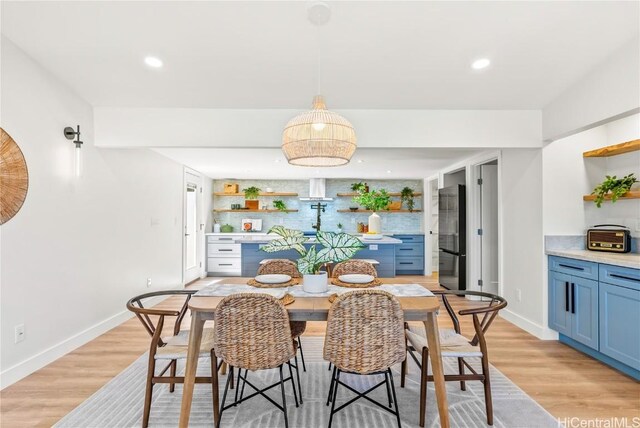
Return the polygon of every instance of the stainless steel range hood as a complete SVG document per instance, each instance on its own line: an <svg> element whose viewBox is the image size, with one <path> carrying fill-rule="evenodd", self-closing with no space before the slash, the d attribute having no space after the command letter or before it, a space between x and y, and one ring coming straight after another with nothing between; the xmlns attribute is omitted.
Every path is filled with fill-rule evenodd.
<svg viewBox="0 0 640 428"><path fill-rule="evenodd" d="M322 178L311 178L309 181L309 197L302 197L298 199L301 201L333 201L334 198L326 197L326 179Z"/></svg>

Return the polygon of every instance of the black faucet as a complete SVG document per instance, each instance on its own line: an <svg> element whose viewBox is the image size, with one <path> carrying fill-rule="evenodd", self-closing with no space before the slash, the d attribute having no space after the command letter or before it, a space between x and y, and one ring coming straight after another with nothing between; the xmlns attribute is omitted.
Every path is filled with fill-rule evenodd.
<svg viewBox="0 0 640 428"><path fill-rule="evenodd" d="M317 232L320 231L321 225L321 212L325 212L325 210L327 204L316 203L318 204L313 204L311 205L311 209L316 209L317 211L317 222L314 226L313 224L311 228L316 229Z"/></svg>

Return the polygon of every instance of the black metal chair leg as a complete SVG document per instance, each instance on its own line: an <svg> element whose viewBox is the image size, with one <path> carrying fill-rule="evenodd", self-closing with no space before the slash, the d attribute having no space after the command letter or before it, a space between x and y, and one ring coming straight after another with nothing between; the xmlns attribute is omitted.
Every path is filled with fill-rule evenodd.
<svg viewBox="0 0 640 428"><path fill-rule="evenodd" d="M332 373L330 386L329 390L328 397L326 405L329 406L330 402L331 404L333 394L333 390L335 381L336 372L336 368L334 367L333 373Z"/></svg>
<svg viewBox="0 0 640 428"><path fill-rule="evenodd" d="M238 370L236 385L235 392L235 401L234 405L237 405L238 400L238 396L240 388L241 378L242 369L240 367ZM232 373L231 371L230 374Z"/></svg>
<svg viewBox="0 0 640 428"><path fill-rule="evenodd" d="M233 376L233 369L234 368L230 367L228 374L222 401L220 408L219 417L216 426L216 428L220 428L220 422L222 418L222 412L224 411L225 403L231 379Z"/></svg>
<svg viewBox="0 0 640 428"><path fill-rule="evenodd" d="M299 335L297 339L298 343L298 347L300 351L302 365L303 367L303 371L306 372L306 367L303 350L300 336ZM297 361L296 364L297 366Z"/></svg>
<svg viewBox="0 0 640 428"><path fill-rule="evenodd" d="M389 404L389 408L391 408L393 403L392 400L391 391L387 372L385 372L385 383L387 391L388 398Z"/></svg>
<svg viewBox="0 0 640 428"><path fill-rule="evenodd" d="M246 379L248 376L248 369L245 369L244 379L243 380L243 384L240 393L240 400L242 400L246 383Z"/></svg>
<svg viewBox="0 0 640 428"><path fill-rule="evenodd" d="M287 362L290 374L290 378L292 383L292 387L294 395L294 399L296 407L296 408L299 407L296 387L293 375L292 367L290 362Z"/></svg>
<svg viewBox="0 0 640 428"><path fill-rule="evenodd" d="M288 428L288 421L287 412L286 399L284 386L283 375L283 368L281 364L279 368L280 382L282 399L284 414L285 424L285 428Z"/></svg>
<svg viewBox="0 0 640 428"><path fill-rule="evenodd" d="M302 394L300 378L299 373L299 368L297 356L296 354L295 358L295 362L296 374L298 386L298 390L300 398L300 404L303 404L303 394Z"/></svg>
<svg viewBox="0 0 640 428"><path fill-rule="evenodd" d="M335 407L337 395L338 386L339 384L340 370L337 370L337 375L334 367L335 380L332 379L332 384L334 385L334 389L331 394L332 398L332 404L330 416L329 423L328 427L331 428L333 416L335 411Z"/></svg>
<svg viewBox="0 0 640 428"><path fill-rule="evenodd" d="M332 365L332 363L330 362L328 367L328 371L331 371Z"/></svg>
<svg viewBox="0 0 640 428"><path fill-rule="evenodd" d="M390 382L391 384L391 388L393 399L393 401L395 405L395 410L398 424L398 428L401 428L401 423L398 405L397 400L393 378L393 376L390 367L388 370Z"/></svg>

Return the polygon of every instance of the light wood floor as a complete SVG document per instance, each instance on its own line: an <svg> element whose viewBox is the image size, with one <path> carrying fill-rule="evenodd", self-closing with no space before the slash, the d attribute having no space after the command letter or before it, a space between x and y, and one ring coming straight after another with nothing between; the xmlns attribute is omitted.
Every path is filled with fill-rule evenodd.
<svg viewBox="0 0 640 428"><path fill-rule="evenodd" d="M640 417L640 383L558 342L540 340L498 317L487 334L491 363L557 418L576 417L583 419L622 417ZM49 427L64 416L124 369L147 350L150 338L136 318L128 321L0 392L0 427ZM438 288L437 281L427 277L399 277L399 282L418 282L431 289ZM305 335L324 335L325 323L309 322ZM451 325L444 309L439 318L441 327ZM454 306L458 309L472 304L462 299L456 299ZM180 303L169 298L159 307L174 307ZM469 322L462 325L463 333L471 334L472 330ZM186 319L183 326L189 326Z"/></svg>

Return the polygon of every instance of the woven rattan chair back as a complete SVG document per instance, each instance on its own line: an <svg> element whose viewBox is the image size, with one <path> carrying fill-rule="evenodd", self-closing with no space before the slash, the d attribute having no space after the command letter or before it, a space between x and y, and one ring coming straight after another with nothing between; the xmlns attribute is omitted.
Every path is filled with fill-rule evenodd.
<svg viewBox="0 0 640 428"><path fill-rule="evenodd" d="M362 374L372 373L385 370L397 363L402 362L405 358L404 321L402 309L397 299L389 293L379 290L359 290L343 294L336 298L329 311L326 335L324 345L324 359L330 361L340 370Z"/></svg>
<svg viewBox="0 0 640 428"><path fill-rule="evenodd" d="M339 263L333 268L332 275L333 278L337 278L342 275L349 274L361 274L370 275L376 277L378 276L377 272L375 268L371 263L361 260L352 259Z"/></svg>
<svg viewBox="0 0 640 428"><path fill-rule="evenodd" d="M272 296L265 294L241 293L225 297L218 305L215 314L215 333L214 346L216 355L230 366L252 370L257 370L275 368L288 361L295 356L295 352L290 329L288 314L282 302Z"/></svg>
<svg viewBox="0 0 640 428"><path fill-rule="evenodd" d="M276 260L271 260L264 264L260 266L258 270L257 275L273 274L283 274L291 276L293 278L298 278L301 276L298 270L295 262L285 259L274 259Z"/></svg>

